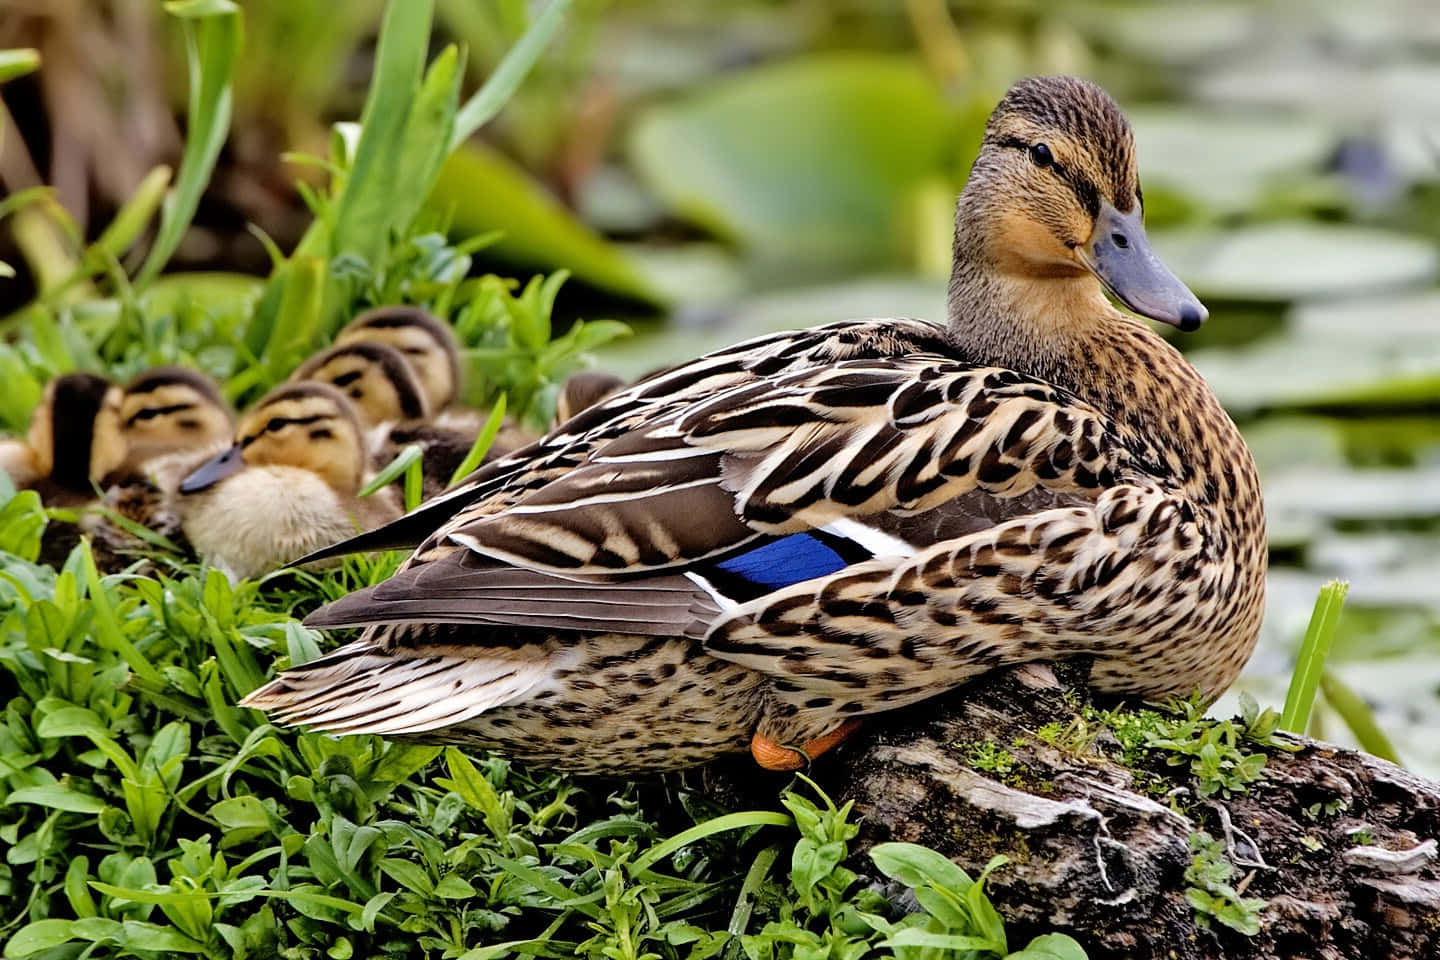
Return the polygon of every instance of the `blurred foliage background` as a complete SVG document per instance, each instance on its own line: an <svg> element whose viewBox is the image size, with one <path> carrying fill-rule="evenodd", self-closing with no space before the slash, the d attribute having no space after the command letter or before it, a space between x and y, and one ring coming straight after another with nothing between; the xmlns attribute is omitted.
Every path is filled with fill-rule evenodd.
<svg viewBox="0 0 1440 960"><path fill-rule="evenodd" d="M1212 322L1182 344L1241 422L1264 470L1274 562L1264 639L1242 686L1277 704L1317 585L1337 575L1353 583L1326 690L1363 697L1411 767L1440 774L1440 143L1440 7L1425 0L1225 2L978 0L577 0L563 29L501 115L446 162L428 205L456 239L503 230L499 240L473 253L472 273L571 271L556 317L611 316L633 321L640 334L604 352L603 364L630 375L768 329L867 315L942 316L952 208L989 108L1015 77L1040 72L1080 73L1105 85L1135 123L1149 220L1158 250L1212 307ZM154 0L3 0L0 49L36 48L44 68L6 83L0 108L0 181L8 198L48 183L48 217L11 217L0 229L0 255L18 274L0 282L0 315L50 293L159 165L177 166L185 138L185 55L177 32ZM266 241L289 253L313 218L298 183L319 189L325 170L293 159L328 154L333 121L357 116L374 63L380 0L249 0L234 81L233 121L210 186L171 263L188 295L258 296L272 262ZM466 51L467 90L487 77L539 8L522 0L440 0L433 48L455 41ZM1315 733L1348 737L1331 712L1317 711ZM132 270L145 259L147 237L122 257Z"/></svg>

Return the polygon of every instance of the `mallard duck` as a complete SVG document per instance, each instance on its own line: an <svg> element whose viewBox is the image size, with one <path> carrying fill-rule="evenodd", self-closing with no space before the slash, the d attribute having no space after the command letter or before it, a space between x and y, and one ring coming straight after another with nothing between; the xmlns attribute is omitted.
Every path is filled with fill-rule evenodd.
<svg viewBox="0 0 1440 960"><path fill-rule="evenodd" d="M120 403L120 425L125 448L125 460L104 478L104 504L110 511L176 542L184 539L178 514L172 508L180 478L203 459L229 446L234 427L233 416L215 381L200 372L176 365L147 369L124 386ZM144 541L111 519L109 513L87 516L81 526L92 538L96 564L103 570L119 570L148 548Z"/></svg>
<svg viewBox="0 0 1440 960"><path fill-rule="evenodd" d="M319 555L409 544L417 549L391 579L338 600L309 618L314 627L366 627L360 638L281 674L242 701L283 721L339 733L374 733L482 745L547 766L594 774L676 769L748 748L764 767L797 768L837 741L863 716L915 704L997 667L1088 654L1091 684L1111 694L1152 698L1224 691L1249 659L1261 619L1266 558L1264 517L1254 463L1238 431L1194 367L1142 321L1111 306L1105 291L1136 314L1192 331L1207 318L1205 307L1155 256L1145 236L1131 128L1110 96L1082 79L1024 79L1007 93L993 113L957 209L947 328L912 319L858 320L759 337L650 377L621 391L400 521Z"/></svg>
<svg viewBox="0 0 1440 960"><path fill-rule="evenodd" d="M40 405L33 413L26 438L0 441L0 463L19 489L35 489L48 507L78 507L95 501L97 485L125 461L126 449L120 422L121 390L102 376L75 371L58 377L48 383Z"/></svg>
<svg viewBox="0 0 1440 960"><path fill-rule="evenodd" d="M359 342L380 343L398 350L412 367L425 394L426 407L430 414L436 415L450 408L458 396L460 381L459 348L453 329L440 318L420 307L398 305L378 307L360 314L335 337L336 346Z"/></svg>
<svg viewBox="0 0 1440 960"><path fill-rule="evenodd" d="M320 547L394 519L402 512L391 490L382 490L365 499L356 496L365 481L367 466L361 422L347 398L332 386L311 382L293 382L277 386L239 419L233 446L195 468L180 483L175 505L185 534L198 555L234 580L258 576Z"/></svg>

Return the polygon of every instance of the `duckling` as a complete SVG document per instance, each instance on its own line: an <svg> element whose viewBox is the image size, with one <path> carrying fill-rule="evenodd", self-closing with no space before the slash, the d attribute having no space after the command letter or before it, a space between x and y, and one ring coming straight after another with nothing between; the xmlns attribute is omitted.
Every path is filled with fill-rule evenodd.
<svg viewBox="0 0 1440 960"><path fill-rule="evenodd" d="M234 429L233 417L214 380L200 372L180 366L163 366L150 369L136 376L125 386L121 406L122 429L126 446L126 458L117 472L124 476L144 476L148 467L166 457L206 452L229 441Z"/></svg>
<svg viewBox="0 0 1440 960"><path fill-rule="evenodd" d="M399 521L315 556L408 544L416 550L390 580L339 599L310 617L312 627L365 627L361 638L279 676L241 701L284 721L338 733L374 733L490 747L552 768L613 775L681 768L747 749L762 767L795 770L838 742L865 716L922 702L996 668L1086 654L1094 661L1089 683L1106 694L1150 698L1221 694L1249 659L1260 626L1267 558L1264 515L1255 466L1240 434L1198 372L1142 320L1111 305L1105 292L1137 315L1194 331L1207 311L1147 242L1131 127L1114 101L1094 84L1065 76L1021 80L996 106L957 208L947 328L911 319L854 320L763 336L706 355L621 390Z"/></svg>
<svg viewBox="0 0 1440 960"><path fill-rule="evenodd" d="M104 479L104 505L111 511L170 540L184 553L185 545L178 514L172 508L179 481L196 464L229 446L234 427L231 412L214 380L197 371L175 365L151 368L132 379L124 388L119 412L127 455L121 465ZM121 569L154 548L106 514L86 516L81 526L92 538L96 566L107 572Z"/></svg>
<svg viewBox="0 0 1440 960"><path fill-rule="evenodd" d="M559 426L623 388L627 383L616 375L601 371L582 371L571 375L565 382L557 394L554 426Z"/></svg>
<svg viewBox="0 0 1440 960"><path fill-rule="evenodd" d="M180 482L176 505L185 535L199 556L235 580L258 576L323 546L399 517L401 510L393 491L382 490L367 498L357 497L367 474L362 424L351 402L333 386L308 381L285 383L274 389L239 419L233 446L197 467Z"/></svg>
<svg viewBox="0 0 1440 960"><path fill-rule="evenodd" d="M90 373L74 372L57 377L48 384L41 403L32 416L26 438L0 443L0 462L18 489L35 489L48 507L77 507L96 501L96 485L125 461L126 447L120 424L121 390L105 378Z"/></svg>
<svg viewBox="0 0 1440 960"><path fill-rule="evenodd" d="M416 369L398 349L380 342L350 340L314 355L293 372L290 381L311 381L330 384L347 396L368 428L403 421L420 421L426 418L431 409L428 395L417 374Z"/></svg>
<svg viewBox="0 0 1440 960"><path fill-rule="evenodd" d="M336 346L359 342L380 343L397 349L413 369L425 395L426 410L433 416L447 410L456 402L460 384L459 346L453 330L446 322L422 308L411 306L385 306L372 309L359 315L336 336Z"/></svg>

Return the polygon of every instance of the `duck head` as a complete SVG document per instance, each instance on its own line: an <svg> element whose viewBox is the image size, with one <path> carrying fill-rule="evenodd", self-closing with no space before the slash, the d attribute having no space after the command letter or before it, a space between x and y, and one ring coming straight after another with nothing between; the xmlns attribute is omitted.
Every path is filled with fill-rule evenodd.
<svg viewBox="0 0 1440 960"><path fill-rule="evenodd" d="M425 395L427 408L431 413L443 410L456 400L460 378L458 342L450 325L422 308L410 306L385 306L358 315L336 338L337 346L359 341L385 344L399 351L414 369Z"/></svg>
<svg viewBox="0 0 1440 960"><path fill-rule="evenodd" d="M234 429L233 417L213 380L197 371L177 366L166 366L151 369L139 375L125 386L120 408L120 415L130 463L137 464L168 454L207 449L231 439Z"/></svg>
<svg viewBox="0 0 1440 960"><path fill-rule="evenodd" d="M194 494L209 488L248 467L285 466L308 470L320 476L336 493L353 496L360 488L365 467L362 431L356 411L344 395L330 385L306 381L286 383L272 390L238 420L234 445L200 465L180 482L181 494Z"/></svg>
<svg viewBox="0 0 1440 960"><path fill-rule="evenodd" d="M74 372L59 376L47 385L42 402L33 415L27 435L27 443L33 453L36 469L60 487L77 492L88 492L108 474L120 467L126 456L126 447L121 425L121 389L104 378L90 373Z"/></svg>
<svg viewBox="0 0 1440 960"><path fill-rule="evenodd" d="M1154 254L1143 227L1143 201L1130 125L1114 101L1097 85L1072 77L1033 77L1018 82L1003 98L988 121L982 145L957 207L954 273L949 294L952 326L993 305L975 301L1003 299L1006 313L1053 325L1104 317L1102 288L1134 313L1190 331L1197 329L1209 315L1198 299Z"/></svg>
<svg viewBox="0 0 1440 960"><path fill-rule="evenodd" d="M423 418L428 412L427 398L414 367L399 350L384 343L358 340L337 345L309 359L292 374L291 381L310 381L330 384L347 396L367 425Z"/></svg>

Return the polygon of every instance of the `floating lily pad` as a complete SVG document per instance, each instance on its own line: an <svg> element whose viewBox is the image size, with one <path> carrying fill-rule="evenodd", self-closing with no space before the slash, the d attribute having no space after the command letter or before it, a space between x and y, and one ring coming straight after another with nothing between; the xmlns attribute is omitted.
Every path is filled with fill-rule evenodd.
<svg viewBox="0 0 1440 960"><path fill-rule="evenodd" d="M1166 231L1155 236L1155 248L1165 262L1201 295L1238 300L1279 301L1356 295L1424 284L1435 277L1440 258L1433 243L1422 238L1370 228L1298 222L1255 225L1227 231L1200 228Z"/></svg>
<svg viewBox="0 0 1440 960"><path fill-rule="evenodd" d="M1210 213L1242 212L1253 207L1260 195L1282 175L1291 180L1307 171L1318 170L1337 142L1337 134L1328 124L1295 114L1227 111L1197 107L1142 107L1128 111L1135 135L1137 155L1147 191L1154 194L1156 186L1171 189L1204 206Z"/></svg>
<svg viewBox="0 0 1440 960"><path fill-rule="evenodd" d="M600 366L626 377L637 376L666 364L679 362L744 339L778 330L807 327L841 320L871 317L917 317L940 323L945 322L945 282L904 277L876 277L851 282L798 289L754 297L741 303L726 305L699 305L679 311L670 324L654 332L637 331L637 335L597 351Z"/></svg>
<svg viewBox="0 0 1440 960"><path fill-rule="evenodd" d="M1349 299L1319 303L1298 304L1290 313L1287 322L1298 338L1332 338L1370 341L1404 337L1433 338L1440 334L1440 290L1427 290L1391 296Z"/></svg>
<svg viewBox="0 0 1440 960"><path fill-rule="evenodd" d="M1229 409L1246 413L1268 408L1337 407L1431 405L1440 393L1440 343L1419 339L1402 340L1379 338L1362 341L1285 336L1242 348L1195 350L1189 357Z"/></svg>
<svg viewBox="0 0 1440 960"><path fill-rule="evenodd" d="M650 108L640 116L629 144L629 154L642 177L674 211L737 245L756 258L877 266L905 262L911 249L905 227L905 207L912 190L948 171L959 118L917 60L876 55L825 55L759 67L718 81L694 96Z"/></svg>

